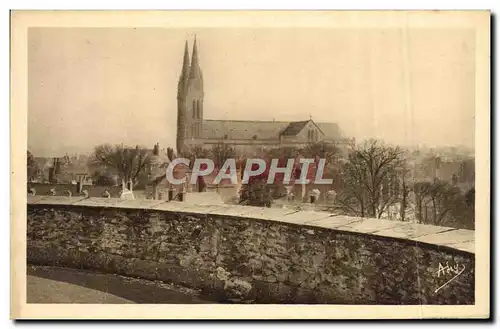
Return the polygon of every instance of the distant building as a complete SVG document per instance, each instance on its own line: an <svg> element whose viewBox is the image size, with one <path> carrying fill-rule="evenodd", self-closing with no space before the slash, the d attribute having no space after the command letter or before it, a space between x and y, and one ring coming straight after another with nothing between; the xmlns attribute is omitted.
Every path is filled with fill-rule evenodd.
<svg viewBox="0 0 500 329"><path fill-rule="evenodd" d="M186 40L182 69L178 83L178 89L177 152L181 153L193 146L201 146L205 148L211 148L215 145L223 143L232 146L237 150L245 152L265 148L290 147L303 147L310 143L323 142L341 144L347 142L342 136L339 126L335 123L314 122L312 118L308 120L292 122L286 121L249 121L227 120L209 120L204 118L204 84L202 71L200 66L197 42L195 37L192 54L190 62L188 44Z"/></svg>
<svg viewBox="0 0 500 329"><path fill-rule="evenodd" d="M40 171L40 176L39 182L69 184L79 182L83 185L92 185L93 183L88 167L85 161L79 161L76 159L72 159L66 155L62 157L33 157Z"/></svg>
<svg viewBox="0 0 500 329"><path fill-rule="evenodd" d="M199 177L195 184L190 184L191 180L192 168L183 164L179 164L174 167L172 174L173 178L180 179L186 176L186 180L184 184L171 184L166 178L167 169L170 163L168 153L165 149L161 149L158 142L152 149L148 150L148 155L150 159L149 163L146 169L147 177L145 189L145 197L152 199L166 199L169 189L174 190L176 194L183 190L188 193L201 192L216 192L220 195L222 199L229 199L235 196L241 185L241 172L238 168L238 184L232 184L230 179L223 179L217 184L213 183L218 173L214 172L206 176ZM185 197L193 198L191 193Z"/></svg>

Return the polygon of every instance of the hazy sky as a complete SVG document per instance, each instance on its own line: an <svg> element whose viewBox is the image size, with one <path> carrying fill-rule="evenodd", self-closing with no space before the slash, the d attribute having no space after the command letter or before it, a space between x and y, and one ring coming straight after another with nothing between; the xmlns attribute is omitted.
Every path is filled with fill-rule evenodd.
<svg viewBox="0 0 500 329"><path fill-rule="evenodd" d="M28 147L37 156L52 156L91 150L93 146L106 142L151 146L158 141L162 147L175 146L177 81L180 73L185 39L190 41L197 35L205 87L204 115L206 119L305 120L311 115L313 120L337 122L346 136L361 139L373 137L400 144L461 145L474 147L474 30L448 29L410 29L405 33L399 29L233 29L227 28L188 30L184 29L62 28L30 28L28 39Z"/></svg>

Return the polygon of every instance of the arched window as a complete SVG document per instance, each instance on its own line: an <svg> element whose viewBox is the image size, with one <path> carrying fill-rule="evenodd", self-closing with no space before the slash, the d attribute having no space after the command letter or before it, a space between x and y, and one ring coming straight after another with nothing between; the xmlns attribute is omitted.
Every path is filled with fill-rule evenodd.
<svg viewBox="0 0 500 329"><path fill-rule="evenodd" d="M308 141L310 142L314 141L314 132L311 128L308 132Z"/></svg>
<svg viewBox="0 0 500 329"><path fill-rule="evenodd" d="M196 100L193 100L192 108L193 118L194 120L196 117Z"/></svg>
<svg viewBox="0 0 500 329"><path fill-rule="evenodd" d="M199 119L201 116L200 102L198 99L196 102L197 118Z"/></svg>

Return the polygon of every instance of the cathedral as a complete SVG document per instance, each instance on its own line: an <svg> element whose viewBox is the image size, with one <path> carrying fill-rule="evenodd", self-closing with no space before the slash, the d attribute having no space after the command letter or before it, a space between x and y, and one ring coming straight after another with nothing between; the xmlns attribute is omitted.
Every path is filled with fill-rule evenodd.
<svg viewBox="0 0 500 329"><path fill-rule="evenodd" d="M186 40L181 72L178 83L177 101L178 105L176 146L179 154L195 145L210 149L215 145L226 144L243 153L251 152L260 149L270 149L282 147L292 147L301 148L309 144L321 142L332 143L341 143L346 141L342 136L340 129L336 123L314 122L311 117L307 120L290 122L286 121L251 121L229 120L213 120L204 118L204 84L202 71L200 66L198 45L195 36L191 57L189 51L188 43Z"/></svg>

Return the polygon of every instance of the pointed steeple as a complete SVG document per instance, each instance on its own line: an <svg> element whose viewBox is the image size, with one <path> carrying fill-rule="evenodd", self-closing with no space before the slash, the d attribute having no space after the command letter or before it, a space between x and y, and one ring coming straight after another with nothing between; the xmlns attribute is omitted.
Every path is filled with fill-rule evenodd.
<svg viewBox="0 0 500 329"><path fill-rule="evenodd" d="M200 66L199 64L198 51L196 36L195 34L193 48L190 71L190 79L194 79L203 77L202 76Z"/></svg>
<svg viewBox="0 0 500 329"><path fill-rule="evenodd" d="M188 43L186 39L185 46L184 55L182 68L178 83L178 97L183 97L185 94L189 78L190 66L189 52L188 47Z"/></svg>
<svg viewBox="0 0 500 329"><path fill-rule="evenodd" d="M185 45L185 49L184 53L183 64L182 68L181 75L180 79L184 79L188 77L189 73L190 65L189 52L188 47L188 43L186 39Z"/></svg>

